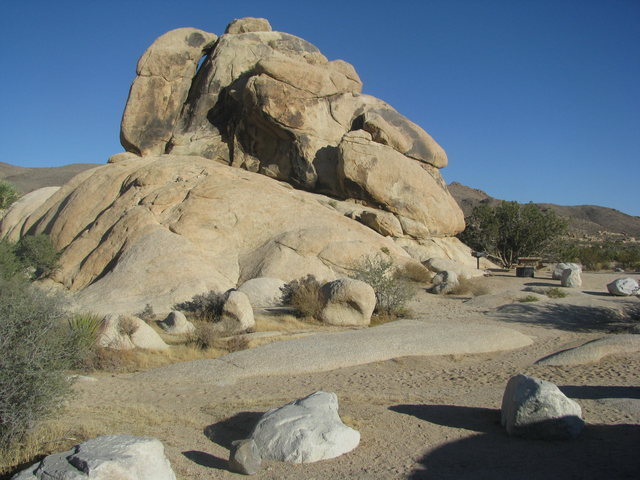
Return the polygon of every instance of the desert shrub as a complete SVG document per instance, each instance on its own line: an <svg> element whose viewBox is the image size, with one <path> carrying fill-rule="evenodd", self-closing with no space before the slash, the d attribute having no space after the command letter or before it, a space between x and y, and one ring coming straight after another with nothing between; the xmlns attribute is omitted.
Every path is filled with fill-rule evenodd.
<svg viewBox="0 0 640 480"><path fill-rule="evenodd" d="M465 277L460 277L458 285L453 288L447 292L447 294L454 295L467 295L478 296L490 294L490 290L486 284L484 284L481 278L475 279L469 279Z"/></svg>
<svg viewBox="0 0 640 480"><path fill-rule="evenodd" d="M59 266L58 261L60 254L53 245L48 235L41 234L35 235L28 235L21 238L15 246L15 253L18 258L25 267L33 269L33 275L36 279L48 276Z"/></svg>
<svg viewBox="0 0 640 480"><path fill-rule="evenodd" d="M15 253L15 245L9 241L2 239L4 240L0 240L0 277L7 280L17 277L18 274L23 271L23 266Z"/></svg>
<svg viewBox="0 0 640 480"><path fill-rule="evenodd" d="M281 288L282 294L282 300L285 305L289 305L296 310L297 316L307 318L318 318L320 312L322 308L321 285L319 281L312 275L307 276L290 282Z"/></svg>
<svg viewBox="0 0 640 480"><path fill-rule="evenodd" d="M563 290L558 287L550 287L545 291L545 295L549 297L550 298L564 298L569 294Z"/></svg>
<svg viewBox="0 0 640 480"><path fill-rule="evenodd" d="M156 317L154 310L151 304L147 303L144 308L143 310L136 314L137 317L141 319L147 323L152 322Z"/></svg>
<svg viewBox="0 0 640 480"><path fill-rule="evenodd" d="M74 357L75 361L73 367L78 368L87 368L93 364L96 347L96 343L102 326L102 318L96 314L88 313L80 313L74 315L68 319L69 335L69 347L75 351Z"/></svg>
<svg viewBox="0 0 640 480"><path fill-rule="evenodd" d="M118 333L124 336L130 336L134 334L138 330L139 326L132 317L123 316L119 319L118 324Z"/></svg>
<svg viewBox="0 0 640 480"><path fill-rule="evenodd" d="M230 352L240 351L249 348L249 340L246 336L242 335L235 335L228 340L226 344L226 349Z"/></svg>
<svg viewBox="0 0 640 480"><path fill-rule="evenodd" d="M519 257L545 254L552 248L557 239L565 233L567 228L567 223L550 210L545 211L533 204L522 205L516 202L504 201L494 207L484 204L475 207L471 215L466 218L467 228L458 236L461 240L475 250L485 251L502 262L503 266L510 267L516 262Z"/></svg>
<svg viewBox="0 0 640 480"><path fill-rule="evenodd" d="M68 330L63 321L64 315L61 299L49 296L22 282L0 280L0 445L9 445L19 441L25 432L58 407L69 392L69 384L65 370L75 363L75 351L69 347L69 339Z"/></svg>
<svg viewBox="0 0 640 480"><path fill-rule="evenodd" d="M216 322L220 319L227 296L226 293L222 293L210 291L202 294L196 294L192 299L175 305L174 309L189 313L197 320L203 321Z"/></svg>
<svg viewBox="0 0 640 480"><path fill-rule="evenodd" d="M9 182L5 180L0 180L0 210L6 209L18 199L20 195L14 185Z"/></svg>
<svg viewBox="0 0 640 480"><path fill-rule="evenodd" d="M566 241L559 244L553 257L559 261L569 261L579 263L587 270L595 271L610 268L615 265L627 269L635 269L640 268L640 245L632 243L614 242L592 242Z"/></svg>
<svg viewBox="0 0 640 480"><path fill-rule="evenodd" d="M539 301L539 298L533 295L528 295L524 297L518 299L518 302L523 303L527 303Z"/></svg>
<svg viewBox="0 0 640 480"><path fill-rule="evenodd" d="M195 329L188 339L187 343L201 349L205 349L212 348L220 336L220 331L214 324L208 321L199 321L194 323Z"/></svg>
<svg viewBox="0 0 640 480"><path fill-rule="evenodd" d="M381 255L368 256L363 258L353 268L354 273L353 277L364 282L369 284L373 289L376 295L376 301L375 313L393 316L402 316L407 314L406 305L415 294L415 290L410 286L399 280L392 260Z"/></svg>

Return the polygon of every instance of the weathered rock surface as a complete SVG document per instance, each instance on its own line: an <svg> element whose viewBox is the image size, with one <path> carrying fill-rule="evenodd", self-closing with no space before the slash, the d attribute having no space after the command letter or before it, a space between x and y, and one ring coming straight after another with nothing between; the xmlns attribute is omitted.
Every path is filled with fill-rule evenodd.
<svg viewBox="0 0 640 480"><path fill-rule="evenodd" d="M247 17L233 20L227 27L224 34L237 34L253 32L270 31L273 29L267 19L250 17Z"/></svg>
<svg viewBox="0 0 640 480"><path fill-rule="evenodd" d="M580 274L582 271L581 265L575 263L565 262L563 263L558 263L554 268L552 275L552 279L561 280L564 270L571 269L579 272Z"/></svg>
<svg viewBox="0 0 640 480"><path fill-rule="evenodd" d="M101 480L176 480L175 475L168 460L165 455L162 443L157 439L145 437L135 437L127 435L109 435L95 438L80 444L68 451L61 453L47 456L42 460L14 476L12 480L80 480L84 479Z"/></svg>
<svg viewBox="0 0 640 480"><path fill-rule="evenodd" d="M246 18L233 21L221 37L191 28L176 29L158 38L140 59L121 125L121 141L127 152L112 156L108 164L78 175L39 205L6 218L0 229L15 236L44 232L49 233L57 249L65 249L53 281L74 292L77 305L101 313L136 312L149 303L159 314L169 312L174 304L211 290L226 291L256 277L273 277L285 282L311 274L326 282L345 275L362 256L385 249L403 272L421 273L409 255L437 252L441 257L462 261L466 248L452 236L464 228L463 214L449 193L438 169L447 163L445 152L426 132L379 99L361 94L362 82L352 66L341 60L329 61L313 44L292 35L273 31L265 19ZM330 207L331 203L358 205L351 216Z"/></svg>
<svg viewBox="0 0 640 480"><path fill-rule="evenodd" d="M537 361L536 364L545 365L579 365L597 362L603 358L610 355L640 352L640 335L636 334L620 334L618 335L613 335L592 341L578 347L556 353Z"/></svg>
<svg viewBox="0 0 640 480"><path fill-rule="evenodd" d="M638 294L640 290L640 286L636 280L630 277L626 277L617 279L607 285L607 289L612 295L621 296L629 296Z"/></svg>
<svg viewBox="0 0 640 480"><path fill-rule="evenodd" d="M118 350L129 350L135 348L139 348L153 350L165 350L169 348L168 346L154 330L142 320L134 316L121 315L115 314L108 314L103 320L101 326L100 333L97 340L97 344L102 347Z"/></svg>
<svg viewBox="0 0 640 480"><path fill-rule="evenodd" d="M482 270L475 268L467 263L463 263L447 258L430 258L422 263L430 270L437 273L448 271L455 273L457 277L466 279L482 276L486 273Z"/></svg>
<svg viewBox="0 0 640 480"><path fill-rule="evenodd" d="M582 285L581 271L576 269L566 268L563 272L561 278L561 286L571 288L580 288Z"/></svg>
<svg viewBox="0 0 640 480"><path fill-rule="evenodd" d="M337 457L356 448L360 440L360 433L342 423L338 414L338 401L335 393L317 392L304 398L266 412L256 426L251 436L257 445L262 458L297 463L309 463Z"/></svg>
<svg viewBox="0 0 640 480"><path fill-rule="evenodd" d="M432 282L433 286L429 291L430 293L439 294L447 294L452 290L459 285L459 281L457 273L454 271L450 271L446 270L438 273L433 277Z"/></svg>
<svg viewBox="0 0 640 480"><path fill-rule="evenodd" d="M584 427L584 423L580 406L574 401L566 397L553 383L520 374L510 378L504 393L501 410L501 422L510 435L549 440L554 439L572 439L577 437Z"/></svg>
<svg viewBox="0 0 640 480"><path fill-rule="evenodd" d="M185 102L199 61L211 43L217 39L216 35L192 28L180 28L166 33L157 39L140 58L136 70L137 76L132 85L121 123L121 142L128 151L140 155L154 155L165 153L166 144L170 140L174 126Z"/></svg>
<svg viewBox="0 0 640 480"><path fill-rule="evenodd" d="M15 242L19 240L23 233L22 229L25 219L30 215L60 189L60 187L44 187L26 194L19 198L6 212L2 218L2 223L0 223L0 238L5 238L10 241Z"/></svg>
<svg viewBox="0 0 640 480"><path fill-rule="evenodd" d="M195 328L193 324L187 320L184 314L179 311L171 311L164 320L158 322L158 326L159 326L168 333L176 335L187 334L194 332Z"/></svg>
<svg viewBox="0 0 640 480"><path fill-rule="evenodd" d="M287 284L280 279L267 277L259 277L248 280L238 287L238 291L244 293L248 298L250 303L253 308L262 308L277 307L282 305L282 288Z"/></svg>
<svg viewBox="0 0 640 480"><path fill-rule="evenodd" d="M233 442L230 450L229 465L229 469L234 472L246 475L252 475L256 473L260 470L262 458L261 458L259 449L253 439L245 439L243 440L238 440Z"/></svg>
<svg viewBox="0 0 640 480"><path fill-rule="evenodd" d="M323 299L323 304L320 314L320 318L323 322L331 325L352 326L360 326L369 324L376 304L376 297L373 288L365 282L349 278L342 278L326 284L321 288L321 295Z"/></svg>
<svg viewBox="0 0 640 480"><path fill-rule="evenodd" d="M252 307L246 294L236 290L231 290L227 295L226 299L223 306L221 316L221 322L229 332L240 332L245 331L255 326L255 321Z"/></svg>

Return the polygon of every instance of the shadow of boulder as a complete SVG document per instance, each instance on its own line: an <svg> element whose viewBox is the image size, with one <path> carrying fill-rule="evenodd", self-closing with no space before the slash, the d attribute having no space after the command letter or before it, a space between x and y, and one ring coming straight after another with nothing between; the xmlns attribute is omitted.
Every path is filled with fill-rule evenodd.
<svg viewBox="0 0 640 480"><path fill-rule="evenodd" d="M228 470L228 461L205 452L192 450L190 451L181 452L185 457L197 464L205 467L218 469L223 470Z"/></svg>
<svg viewBox="0 0 640 480"><path fill-rule="evenodd" d="M264 412L240 412L240 413L214 424L205 427L204 432L205 436L215 443L225 448L230 449L233 441L249 438L255 426L262 416Z"/></svg>

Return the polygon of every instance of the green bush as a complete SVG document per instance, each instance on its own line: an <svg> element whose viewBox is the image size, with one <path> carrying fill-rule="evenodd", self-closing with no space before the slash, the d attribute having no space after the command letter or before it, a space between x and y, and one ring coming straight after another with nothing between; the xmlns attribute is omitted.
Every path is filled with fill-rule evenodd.
<svg viewBox="0 0 640 480"><path fill-rule="evenodd" d="M196 294L192 299L175 305L174 309L189 313L196 319L203 321L216 322L220 320L225 302L227 297L226 293L221 293L212 291L202 294Z"/></svg>
<svg viewBox="0 0 640 480"><path fill-rule="evenodd" d="M563 290L558 287L550 287L545 291L545 295L549 297L550 298L564 298L568 296L567 292Z"/></svg>
<svg viewBox="0 0 640 480"><path fill-rule="evenodd" d="M579 263L587 270L595 271L610 268L615 265L625 269L629 269L634 270L640 268L640 245L632 243L624 243L620 241L614 242L592 242L588 243L575 241L565 241L559 245L553 256L559 261L569 261Z"/></svg>
<svg viewBox="0 0 640 480"><path fill-rule="evenodd" d="M533 295L528 295L524 297L518 299L518 302L523 303L528 303L535 302L539 301L539 298Z"/></svg>
<svg viewBox="0 0 640 480"><path fill-rule="evenodd" d="M550 250L558 238L566 232L567 223L556 215L552 210L545 211L533 204L522 205L516 202L503 201L498 206L492 207L484 204L475 207L471 215L466 218L467 228L458 236L462 241L475 250L483 251L500 260L503 265L508 268L518 261L519 257L545 254Z"/></svg>
<svg viewBox="0 0 640 480"><path fill-rule="evenodd" d="M42 278L48 276L59 266L58 261L60 254L53 245L48 235L41 234L35 235L28 235L21 238L17 243L15 247L15 253L18 258L25 267L33 270L33 274L34 278Z"/></svg>
<svg viewBox="0 0 640 480"><path fill-rule="evenodd" d="M56 409L69 391L69 382L65 370L75 363L75 351L70 347L68 331L63 321L64 315L61 300L46 294L23 282L0 280L0 444L7 446L19 441L23 434L35 424Z"/></svg>
<svg viewBox="0 0 640 480"><path fill-rule="evenodd" d="M79 313L68 319L69 335L69 347L72 351L74 362L73 367L76 368L88 369L93 363L93 357L95 354L96 343L102 326L102 317L91 313Z"/></svg>
<svg viewBox="0 0 640 480"><path fill-rule="evenodd" d="M282 294L282 300L285 305L289 305L295 309L299 317L318 319L322 306L322 300L320 291L322 286L312 274L307 276L290 282L281 288Z"/></svg>
<svg viewBox="0 0 640 480"><path fill-rule="evenodd" d="M397 277L395 268L391 259L383 257L380 253L372 256L368 256L361 259L359 263L354 266L354 272L353 277L370 285L375 292L377 301L375 309L376 313L392 316L402 316L406 314L406 305L411 298L415 295L415 290L410 286L400 281Z"/></svg>
<svg viewBox="0 0 640 480"><path fill-rule="evenodd" d="M9 280L17 277L18 274L22 272L24 268L23 265L15 254L15 245L9 241L2 239L4 240L0 240L0 277L5 280Z"/></svg>
<svg viewBox="0 0 640 480"><path fill-rule="evenodd" d="M4 180L0 180L0 210L3 210L7 208L17 200L20 196L14 185L9 182Z"/></svg>

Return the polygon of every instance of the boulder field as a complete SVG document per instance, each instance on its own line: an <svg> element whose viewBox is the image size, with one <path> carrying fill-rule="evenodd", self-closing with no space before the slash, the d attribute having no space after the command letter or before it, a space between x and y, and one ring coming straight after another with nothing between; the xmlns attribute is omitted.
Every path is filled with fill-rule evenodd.
<svg viewBox="0 0 640 480"><path fill-rule="evenodd" d="M59 189L34 194L14 212L9 211L0 225L0 235L15 240L26 234L48 233L56 247L63 251L60 268L50 280L72 292L79 307L105 313L132 313L150 303L156 312L169 312L172 305L208 290L226 291L256 277L270 277L286 281L312 274L326 282L346 276L365 255L387 255L410 276L419 276L421 261L431 258L450 259L473 268L469 249L454 237L465 227L462 212L448 191L439 171L448 162L445 152L426 132L383 101L362 93L362 83L353 66L341 60L329 61L313 44L289 34L273 31L265 19L240 19L231 23L222 37L192 28L180 28L160 36L139 60L122 120L121 142L126 151L112 156L107 164L81 173Z"/></svg>

